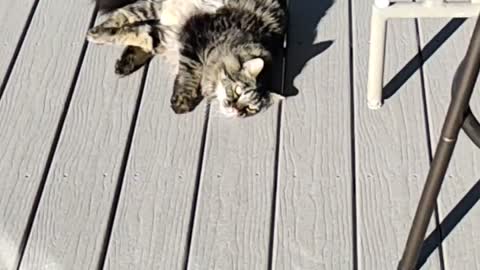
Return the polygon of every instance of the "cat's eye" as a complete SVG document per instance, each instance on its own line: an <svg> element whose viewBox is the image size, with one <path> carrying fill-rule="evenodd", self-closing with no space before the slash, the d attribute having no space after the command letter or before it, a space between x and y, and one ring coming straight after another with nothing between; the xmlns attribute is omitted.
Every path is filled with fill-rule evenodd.
<svg viewBox="0 0 480 270"><path fill-rule="evenodd" d="M246 111L249 113L255 113L257 112L257 108L251 105L250 105L246 107Z"/></svg>
<svg viewBox="0 0 480 270"><path fill-rule="evenodd" d="M236 94L241 95L242 93L242 88L240 86L236 86L235 91Z"/></svg>

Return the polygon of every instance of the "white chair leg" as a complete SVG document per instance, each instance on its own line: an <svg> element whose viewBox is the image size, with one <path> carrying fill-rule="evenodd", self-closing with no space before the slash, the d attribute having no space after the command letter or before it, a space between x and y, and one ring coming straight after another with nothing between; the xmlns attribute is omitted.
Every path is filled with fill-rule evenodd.
<svg viewBox="0 0 480 270"><path fill-rule="evenodd" d="M439 5L444 3L446 1L442 0L426 0L426 4L430 6Z"/></svg>
<svg viewBox="0 0 480 270"><path fill-rule="evenodd" d="M389 6L390 4L390 0L375 0L374 3L376 7L381 8L385 8Z"/></svg>
<svg viewBox="0 0 480 270"><path fill-rule="evenodd" d="M386 35L387 19L380 14L381 11L375 6L373 6L371 20L371 35L370 39L369 62L368 75L367 96L368 108L373 110L378 109L382 106L382 97L383 83L385 52Z"/></svg>

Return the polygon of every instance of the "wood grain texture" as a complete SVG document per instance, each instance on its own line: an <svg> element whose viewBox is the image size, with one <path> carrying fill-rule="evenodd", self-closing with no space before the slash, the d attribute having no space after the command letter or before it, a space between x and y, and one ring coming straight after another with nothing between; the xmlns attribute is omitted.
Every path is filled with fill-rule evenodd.
<svg viewBox="0 0 480 270"><path fill-rule="evenodd" d="M218 269L243 269L247 270L260 269L266 269L268 264L275 163L276 134L278 106L273 106L267 111L254 117L245 119L228 119L218 113L216 107L212 106L206 144L202 176L200 182L200 188L188 266L189 270Z"/></svg>
<svg viewBox="0 0 480 270"><path fill-rule="evenodd" d="M21 251L22 240L47 161L54 137L73 78L82 48L84 37L93 12L93 6L73 0L54 0L41 2L33 19L31 28L27 36L0 103L0 248L0 270L13 269ZM8 37L12 32L3 30L3 21L23 14L19 4L27 5L26 1L9 1L7 9L0 8L0 13L4 12L10 15L1 18L0 28L2 32L2 39ZM0 49L0 60L10 59L2 54L4 49ZM7 1L2 1L1 5L5 5Z"/></svg>
<svg viewBox="0 0 480 270"><path fill-rule="evenodd" d="M478 228L480 221L480 209L478 202L480 195L480 169L478 165L480 161L480 151L462 132L455 150L440 194L439 205L442 224L442 232L446 238L443 243L445 253L447 269L478 269L480 262L479 256L480 252L480 232ZM459 23L449 23L449 20L422 20L420 25L422 45L428 48L441 46L426 63L424 67L428 106L431 139L434 150L436 146L447 109L451 99L451 87L455 71L465 54L474 26L476 19L469 19L462 25L442 44L436 41L441 37L449 37L444 34L437 35L437 33L451 33ZM480 87L477 82L471 105L478 118L480 110ZM438 38L432 42L434 35Z"/></svg>
<svg viewBox="0 0 480 270"><path fill-rule="evenodd" d="M32 9L35 0L19 0L15 1L5 0L0 0L0 33L2 33L0 37L0 83L2 82L16 50L29 15ZM39 15L42 16L46 15Z"/></svg>
<svg viewBox="0 0 480 270"><path fill-rule="evenodd" d="M200 191L189 263L189 269L195 270L206 269L266 269L268 261L268 247L269 243L275 156L277 107L273 107L263 114L250 119L224 119L219 116L212 116L208 136L203 175L201 179Z"/></svg>
<svg viewBox="0 0 480 270"><path fill-rule="evenodd" d="M290 270L319 269L353 269L352 206L351 136L350 123L349 22L347 1L324 1L320 4L314 1L290 1L290 19L287 56L287 89L292 81L299 91L298 95L286 100L283 113L282 138L280 149L280 161L274 247L274 269Z"/></svg>
<svg viewBox="0 0 480 270"><path fill-rule="evenodd" d="M183 269L186 255L186 248L196 181L206 107L200 106L192 113L180 116L174 114L170 107L170 97L173 86L173 75L170 66L155 59L150 66L147 82L128 165L107 258L105 269L119 270L126 269Z"/></svg>
<svg viewBox="0 0 480 270"><path fill-rule="evenodd" d="M367 92L366 85L369 46L368 42L370 25L369 16L371 8L369 1L353 1L354 68L356 165L358 244L359 269L395 269L402 254L407 237L429 166L429 160L422 100L422 87L418 70L419 59L414 60L405 71L404 67L418 52L414 20L392 20L388 24L385 83L388 83L401 69L403 75L397 77L398 90L379 111L372 111L367 108L366 96ZM421 269L440 269L438 252L434 251ZM408 70L417 70L410 76ZM432 219L430 231L435 227Z"/></svg>
<svg viewBox="0 0 480 270"><path fill-rule="evenodd" d="M116 186L118 181L125 149L139 90L142 75L141 71L124 79L119 79L114 73L114 63L121 51L106 47L89 46L55 155L48 175L46 184L20 269L96 269L103 249L103 244Z"/></svg>

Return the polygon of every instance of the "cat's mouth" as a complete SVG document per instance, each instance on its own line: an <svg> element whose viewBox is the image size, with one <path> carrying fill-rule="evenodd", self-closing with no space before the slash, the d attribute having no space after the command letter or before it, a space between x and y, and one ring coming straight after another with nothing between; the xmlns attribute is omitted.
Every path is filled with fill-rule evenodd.
<svg viewBox="0 0 480 270"><path fill-rule="evenodd" d="M228 107L223 109L223 114L228 118L232 118L239 117L241 116L240 112L236 109L232 107Z"/></svg>
<svg viewBox="0 0 480 270"><path fill-rule="evenodd" d="M239 110L233 107L223 107L221 110L224 115L228 118L246 118L255 115L256 113L251 114L241 110Z"/></svg>

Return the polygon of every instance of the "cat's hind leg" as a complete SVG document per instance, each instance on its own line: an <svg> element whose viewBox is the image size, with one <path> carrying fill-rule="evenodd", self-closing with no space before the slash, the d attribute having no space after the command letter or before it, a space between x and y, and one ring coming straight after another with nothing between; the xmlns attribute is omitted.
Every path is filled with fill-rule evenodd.
<svg viewBox="0 0 480 270"><path fill-rule="evenodd" d="M96 31L89 32L87 36L87 40L93 43L126 46L140 47L145 51L160 54L165 50L166 38L168 27L160 24L156 21L152 22L147 20L146 22L138 23L131 25L126 25L121 28L103 28L95 29Z"/></svg>
<svg viewBox="0 0 480 270"><path fill-rule="evenodd" d="M138 24L136 25L126 25L120 28L98 28L92 29L88 32L87 36L87 40L93 43L102 44L116 45L123 46L132 46L139 47L148 52L154 52L154 41L153 37L151 33L156 30L152 28L152 26L148 24Z"/></svg>
<svg viewBox="0 0 480 270"><path fill-rule="evenodd" d="M115 67L115 73L121 76L126 76L136 71L146 64L154 55L153 53L144 51L141 47L128 46L124 51L121 56L117 61Z"/></svg>
<svg viewBox="0 0 480 270"><path fill-rule="evenodd" d="M116 10L112 13L109 16L104 22L94 28L98 27L101 28L119 28L125 25L138 23L140 22L160 20L160 14L162 6L162 1L141 0Z"/></svg>
<svg viewBox="0 0 480 270"><path fill-rule="evenodd" d="M102 23L88 30L87 35L87 40L93 43L102 44L133 46L141 47L147 51L152 51L154 44L152 33L156 31L163 32L160 23L161 1L142 0L126 6L115 11Z"/></svg>

